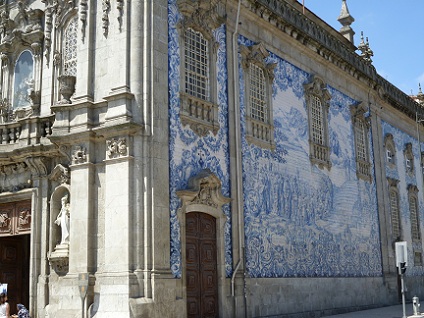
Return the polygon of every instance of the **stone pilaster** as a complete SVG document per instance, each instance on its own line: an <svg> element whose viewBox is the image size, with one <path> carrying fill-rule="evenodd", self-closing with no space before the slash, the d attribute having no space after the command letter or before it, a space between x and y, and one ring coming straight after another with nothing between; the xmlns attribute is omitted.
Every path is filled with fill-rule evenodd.
<svg viewBox="0 0 424 318"><path fill-rule="evenodd" d="M136 277L131 274L131 270L133 262L132 254L134 242L133 241L133 210L132 202L133 192L132 188L133 164L133 158L130 154L129 144L130 142L129 137L114 137L106 140L106 153L104 182L105 186L104 197L104 263L102 272L96 273L96 284L98 283L97 290L101 296L102 300L98 309L97 313L104 317L130 317L128 302L131 296L138 292Z"/></svg>
<svg viewBox="0 0 424 318"><path fill-rule="evenodd" d="M93 191L94 165L88 161L81 163L75 163L70 166L71 170L71 178L74 182L71 189L71 197L70 204L71 208L70 217L70 247L69 272L75 274L84 273L92 271L94 267L93 259L95 254L93 248L93 237L95 234L93 211Z"/></svg>
<svg viewBox="0 0 424 318"><path fill-rule="evenodd" d="M46 176L39 176L32 179L33 184L32 201L32 211L34 211L33 218L31 238L31 246L32 252L30 256L30 293L29 308L30 312L36 312L43 313L46 306L49 302L49 283L50 267L48 259L46 257L49 251L49 234L50 222L48 200L50 195L49 190L49 183Z"/></svg>

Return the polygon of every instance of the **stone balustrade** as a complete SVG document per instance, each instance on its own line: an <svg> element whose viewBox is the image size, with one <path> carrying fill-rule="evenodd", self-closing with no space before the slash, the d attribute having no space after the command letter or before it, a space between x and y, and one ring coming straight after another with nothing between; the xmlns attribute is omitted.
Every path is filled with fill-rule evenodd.
<svg viewBox="0 0 424 318"><path fill-rule="evenodd" d="M52 127L54 120L54 115L53 115L31 117L20 119L16 121L0 124L0 145L11 145L16 144L20 147L28 145L36 145L44 142L50 144L50 141L46 138L52 134Z"/></svg>

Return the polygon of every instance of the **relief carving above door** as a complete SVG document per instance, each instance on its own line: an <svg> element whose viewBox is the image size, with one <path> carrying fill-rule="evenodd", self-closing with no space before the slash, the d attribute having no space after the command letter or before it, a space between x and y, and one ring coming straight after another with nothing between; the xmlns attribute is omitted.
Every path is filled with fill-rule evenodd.
<svg viewBox="0 0 424 318"><path fill-rule="evenodd" d="M31 207L31 203L30 199L25 201L13 202L0 205L0 236L6 236L24 234L29 234L31 231L31 220L32 214Z"/></svg>

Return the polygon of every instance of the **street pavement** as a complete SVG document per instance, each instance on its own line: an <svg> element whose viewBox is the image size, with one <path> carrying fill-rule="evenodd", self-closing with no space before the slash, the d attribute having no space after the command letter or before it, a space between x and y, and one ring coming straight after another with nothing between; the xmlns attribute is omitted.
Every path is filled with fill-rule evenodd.
<svg viewBox="0 0 424 318"><path fill-rule="evenodd" d="M373 309L342 314L329 316L333 318L403 318L403 310L402 305L394 305L396 306L391 306ZM409 317L413 315L412 303L407 303L405 307L406 309L406 317ZM417 317L416 315L412 317Z"/></svg>

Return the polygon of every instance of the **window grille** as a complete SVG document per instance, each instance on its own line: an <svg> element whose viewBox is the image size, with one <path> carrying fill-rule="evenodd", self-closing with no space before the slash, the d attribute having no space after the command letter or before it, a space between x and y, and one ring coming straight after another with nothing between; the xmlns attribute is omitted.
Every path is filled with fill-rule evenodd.
<svg viewBox="0 0 424 318"><path fill-rule="evenodd" d="M411 230L412 240L415 241L420 241L420 236L419 223L417 211L417 202L415 197L410 195L409 200L410 215L411 223Z"/></svg>
<svg viewBox="0 0 424 318"><path fill-rule="evenodd" d="M398 195L396 191L391 190L390 193L390 202L391 216L392 228L393 236L396 238L400 237L401 232L400 225L399 207L398 202Z"/></svg>
<svg viewBox="0 0 424 318"><path fill-rule="evenodd" d="M246 139L249 143L265 149L275 150L272 99L272 84L274 77L274 69L277 64L267 60L269 53L261 42L248 47L241 45L240 50L242 59L241 64L245 75L244 80L245 89L244 100L246 107Z"/></svg>
<svg viewBox="0 0 424 318"><path fill-rule="evenodd" d="M358 159L364 161L368 162L368 159L366 145L366 139L365 137L366 131L364 123L360 120L359 119L356 123L356 136L357 142L356 146L357 148L356 150Z"/></svg>
<svg viewBox="0 0 424 318"><path fill-rule="evenodd" d="M329 124L328 120L329 104L331 99L331 95L328 91L325 84L322 79L316 76L313 76L310 82L304 85L307 105L308 109L309 142L310 152L310 159L312 163L317 165L320 169L327 168L329 171L331 168L328 126Z"/></svg>
<svg viewBox="0 0 424 318"><path fill-rule="evenodd" d="M76 17L71 20L66 28L64 35L63 44L63 74L66 75L76 76L77 72L77 45L78 23L78 18Z"/></svg>
<svg viewBox="0 0 424 318"><path fill-rule="evenodd" d="M368 140L367 135L368 131L365 122L362 120L357 118L354 125L355 133L356 160L357 176L367 181L371 181L370 163L368 149Z"/></svg>
<svg viewBox="0 0 424 318"><path fill-rule="evenodd" d="M250 62L250 105L251 117L262 122L268 122L268 111L266 103L267 96L266 95L266 88L265 77L262 68Z"/></svg>
<svg viewBox="0 0 424 318"><path fill-rule="evenodd" d="M414 265L417 266L422 266L422 253L420 252L414 252Z"/></svg>
<svg viewBox="0 0 424 318"><path fill-rule="evenodd" d="M323 112L321 100L317 97L316 96L312 96L311 108L312 126L312 140L315 144L324 145L325 145L324 140L324 135L323 116Z"/></svg>
<svg viewBox="0 0 424 318"><path fill-rule="evenodd" d="M185 33L185 93L204 100L209 101L209 74L208 41L204 39L203 35L200 33L188 28Z"/></svg>

